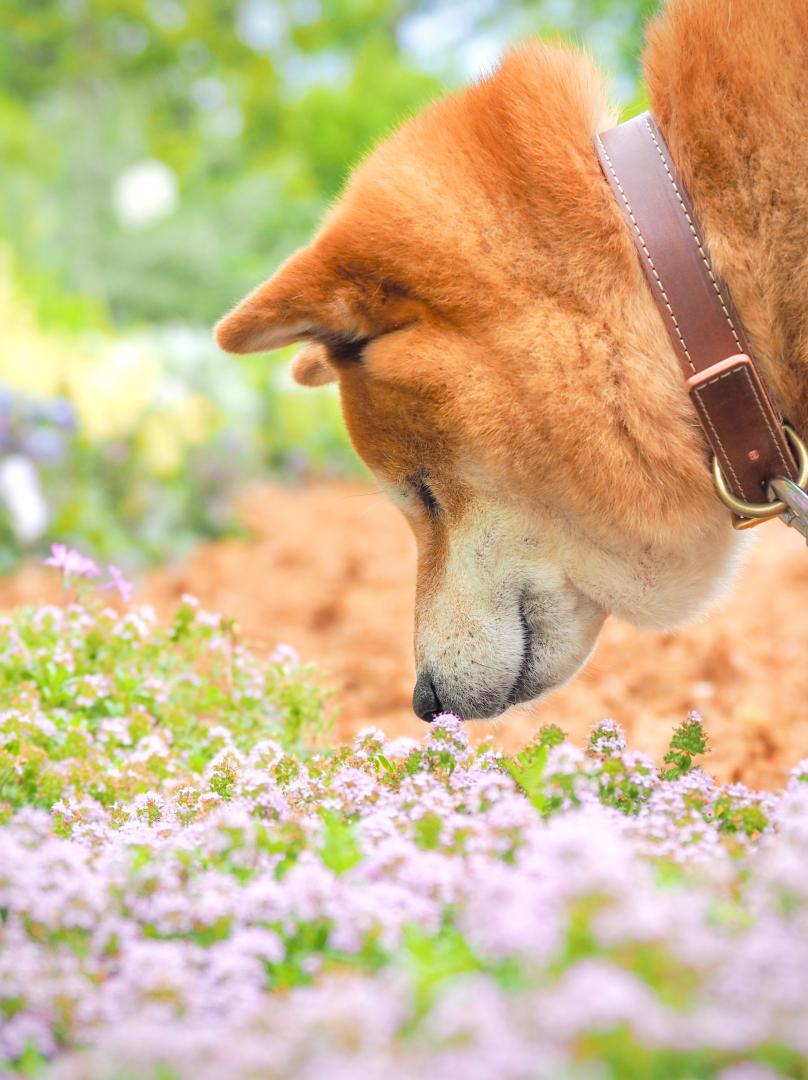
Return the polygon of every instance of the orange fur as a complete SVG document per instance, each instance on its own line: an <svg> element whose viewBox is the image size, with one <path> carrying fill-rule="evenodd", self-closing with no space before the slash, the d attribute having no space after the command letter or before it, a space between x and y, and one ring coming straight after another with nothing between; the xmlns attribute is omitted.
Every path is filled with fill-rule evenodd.
<svg viewBox="0 0 808 1080"><path fill-rule="evenodd" d="M316 343L309 343L295 355L292 362L291 371L294 381L303 386L314 387L329 384L337 379L337 372L334 366L329 362L328 351Z"/></svg>
<svg viewBox="0 0 808 1080"><path fill-rule="evenodd" d="M587 57L568 49L536 43L510 53L490 79L438 102L401 128L361 165L315 240L220 322L217 333L224 348L246 352L308 337L328 352L295 365L299 380L314 385L337 371L346 421L357 449L405 510L415 529L421 560L417 621L428 639L439 606L461 586L447 578L463 536L506 534L546 547L543 566L561 566L568 588L601 610L651 624L673 623L711 597L724 572L732 546L729 518L713 492L704 443L667 336L641 272L627 227L599 170L591 136L613 123L601 78ZM808 150L802 133L808 110L804 76L808 63L808 1L779 0L774 20L769 0L672 0L649 32L646 67L653 107L696 205L715 264L726 279L767 374L787 413L805 431L808 424L808 216ZM498 570L498 594L517 595L502 582L531 579L513 538ZM412 496L412 475L427 474L442 511L431 519ZM474 652L472 611L455 601L458 654ZM672 601L678 579L684 602ZM592 636L582 629L580 653Z"/></svg>

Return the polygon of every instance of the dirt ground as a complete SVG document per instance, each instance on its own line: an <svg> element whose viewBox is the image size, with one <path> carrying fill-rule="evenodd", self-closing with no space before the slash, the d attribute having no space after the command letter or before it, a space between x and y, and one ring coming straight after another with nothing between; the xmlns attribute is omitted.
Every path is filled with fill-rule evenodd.
<svg viewBox="0 0 808 1080"><path fill-rule="evenodd" d="M155 571L142 580L137 595L166 611L184 591L197 595L205 606L237 618L245 637L262 646L287 641L322 668L326 682L337 689L337 732L343 737L372 722L390 733L420 736L424 725L410 713L413 672L411 641L415 547L403 519L380 495L360 487L317 485L295 490L266 486L245 496L242 512L251 537L203 545L184 565ZM499 722L473 725L479 735L492 731L498 743L512 749L526 742L541 723L556 722L576 741L584 740L593 723L608 715L623 724L633 746L661 758L673 727L694 707L703 715L714 749L706 767L717 776L763 787L779 786L789 768L808 753L808 553L799 535L775 522L757 529L757 543L732 594L700 624L657 635L610 619L589 667L571 685L532 708L515 708ZM0 607L53 597L53 579L31 565L0 586Z"/></svg>

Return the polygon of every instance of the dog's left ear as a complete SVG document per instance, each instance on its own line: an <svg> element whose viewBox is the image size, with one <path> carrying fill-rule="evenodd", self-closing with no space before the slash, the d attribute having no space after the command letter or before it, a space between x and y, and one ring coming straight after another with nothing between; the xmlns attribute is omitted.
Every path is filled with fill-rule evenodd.
<svg viewBox="0 0 808 1080"><path fill-rule="evenodd" d="M378 265L338 246L334 237L296 253L267 281L254 290L217 324L215 334L220 347L230 352L241 353L268 351L302 340L316 341L325 346L335 363L351 353L351 346L368 341L377 335L411 320L419 306L401 286L385 277ZM307 381L314 377L312 366ZM305 366L301 359L301 375ZM306 354L310 361L314 354Z"/></svg>

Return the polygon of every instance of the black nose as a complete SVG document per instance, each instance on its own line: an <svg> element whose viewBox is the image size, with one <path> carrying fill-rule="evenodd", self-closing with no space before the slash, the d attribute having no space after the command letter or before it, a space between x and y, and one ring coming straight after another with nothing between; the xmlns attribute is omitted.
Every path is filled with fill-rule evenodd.
<svg viewBox="0 0 808 1080"><path fill-rule="evenodd" d="M413 695L413 710L420 718L427 722L431 722L435 716L443 711L442 707L431 678L428 674L423 672L418 674Z"/></svg>

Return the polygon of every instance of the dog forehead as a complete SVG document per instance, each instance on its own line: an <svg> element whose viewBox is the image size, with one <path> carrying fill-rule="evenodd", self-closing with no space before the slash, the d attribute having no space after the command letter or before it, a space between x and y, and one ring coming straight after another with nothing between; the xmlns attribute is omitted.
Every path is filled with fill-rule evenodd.
<svg viewBox="0 0 808 1080"><path fill-rule="evenodd" d="M326 218L317 244L354 279L370 266L378 272L378 279L401 284L414 296L425 297L451 318L483 309L494 314L513 290L557 289L567 269L574 233L596 244L603 229L614 225L599 212L602 178L590 139L602 124L603 95L588 59L572 52L538 45L508 55L494 75L458 94L441 99L407 121L379 145L354 170L343 193Z"/></svg>

